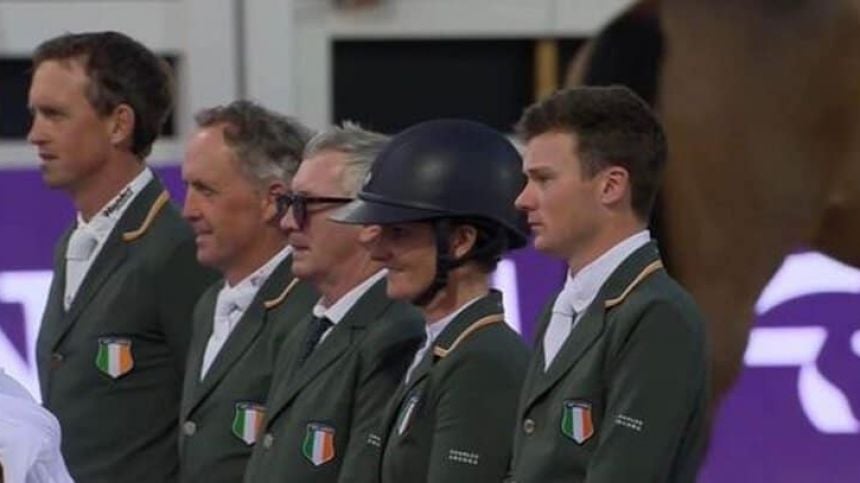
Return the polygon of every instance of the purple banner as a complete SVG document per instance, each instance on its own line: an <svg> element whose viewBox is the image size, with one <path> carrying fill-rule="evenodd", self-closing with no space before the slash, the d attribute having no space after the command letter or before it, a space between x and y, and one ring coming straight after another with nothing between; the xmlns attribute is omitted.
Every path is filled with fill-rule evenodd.
<svg viewBox="0 0 860 483"><path fill-rule="evenodd" d="M725 398L717 418L706 464L698 481L705 483L824 483L860 483L860 373L860 272L812 252L790 256L762 295L757 307L760 316L750 338L745 358L745 369L733 391ZM0 366L37 393L32 352L50 281L54 243L74 218L74 211L65 195L45 189L37 170L0 170ZM533 321L551 294L563 284L564 265L526 248L515 253L500 265L494 282L504 293L508 321L529 340L533 339ZM176 166L156 170L177 202L181 202L184 190Z"/></svg>

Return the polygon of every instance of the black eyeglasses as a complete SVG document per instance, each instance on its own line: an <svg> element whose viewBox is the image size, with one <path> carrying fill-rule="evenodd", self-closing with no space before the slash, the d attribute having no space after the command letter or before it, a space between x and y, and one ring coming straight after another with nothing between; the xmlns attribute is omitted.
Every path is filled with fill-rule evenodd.
<svg viewBox="0 0 860 483"><path fill-rule="evenodd" d="M292 208L292 212L294 220L299 230L304 229L308 219L309 212L308 205L329 203L344 204L353 201L353 198L341 197L321 197L307 196L299 194L285 194L280 195L276 198L277 208L281 218L285 215L288 209Z"/></svg>

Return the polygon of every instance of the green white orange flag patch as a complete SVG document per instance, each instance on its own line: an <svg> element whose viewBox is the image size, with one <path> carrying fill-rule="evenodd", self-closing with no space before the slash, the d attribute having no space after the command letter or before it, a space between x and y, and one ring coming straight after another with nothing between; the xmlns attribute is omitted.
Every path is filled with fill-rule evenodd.
<svg viewBox="0 0 860 483"><path fill-rule="evenodd" d="M580 445L584 443L594 435L594 427L592 419L592 412L590 402L569 400L563 402L561 425L561 432L566 436Z"/></svg>
<svg viewBox="0 0 860 483"><path fill-rule="evenodd" d="M302 454L315 466L319 466L334 459L335 455L334 439L335 435L335 430L330 426L317 423L310 423L307 427L306 435L302 447Z"/></svg>
<svg viewBox="0 0 860 483"><path fill-rule="evenodd" d="M131 340L127 338L113 337L98 338L99 347L96 357L96 366L100 371L114 379L116 379L130 372L134 365L134 360L131 349L132 345Z"/></svg>
<svg viewBox="0 0 860 483"><path fill-rule="evenodd" d="M235 408L235 413L232 425L232 433L248 445L253 445L258 439L263 427L263 421L265 414L265 406L250 402L237 402Z"/></svg>

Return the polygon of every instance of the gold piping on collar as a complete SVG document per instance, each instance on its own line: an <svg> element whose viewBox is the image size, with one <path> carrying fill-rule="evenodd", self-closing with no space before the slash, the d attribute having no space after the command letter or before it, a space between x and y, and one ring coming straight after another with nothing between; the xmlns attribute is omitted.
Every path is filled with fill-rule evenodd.
<svg viewBox="0 0 860 483"><path fill-rule="evenodd" d="M145 234L160 211L169 201L169 196L167 191L162 191L156 200L155 200L141 225L138 229L123 233L122 237L123 241L128 242L136 240Z"/></svg>
<svg viewBox="0 0 860 483"><path fill-rule="evenodd" d="M503 314L491 314L473 323L461 333L447 349L440 346L434 346L433 351L434 355L438 357L443 358L450 354L460 343L478 329L496 323L503 322L504 318Z"/></svg>
<svg viewBox="0 0 860 483"><path fill-rule="evenodd" d="M265 309L269 310L277 306L282 303L293 289L299 282L299 279L294 277L293 279L285 288L276 298L265 301L264 304Z"/></svg>
<svg viewBox="0 0 860 483"><path fill-rule="evenodd" d="M653 273L663 268L663 264L660 260L656 260L644 268L639 274L626 288L618 297L606 300L604 304L605 308L610 308L621 303L630 293L637 286L646 278Z"/></svg>

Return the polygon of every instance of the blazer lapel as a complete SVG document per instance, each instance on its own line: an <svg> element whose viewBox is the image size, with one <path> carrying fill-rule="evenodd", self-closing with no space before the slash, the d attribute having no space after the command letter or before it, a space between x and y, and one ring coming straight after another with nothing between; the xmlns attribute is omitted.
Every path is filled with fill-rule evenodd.
<svg viewBox="0 0 860 483"><path fill-rule="evenodd" d="M62 236L54 255L54 272L48 299L47 306L48 310L52 311L54 317L58 320L64 316L66 311L64 307L64 296L66 281L66 265L65 254L67 250L69 240L75 228L69 228Z"/></svg>
<svg viewBox="0 0 860 483"><path fill-rule="evenodd" d="M182 415L185 419L198 402L197 395L200 391L201 382L200 376L205 349L213 329L213 320L217 296L223 285L223 281L212 286L203 295L198 303L199 311L195 314L199 317L194 321L194 332L189 346L187 362L183 386L182 409Z"/></svg>
<svg viewBox="0 0 860 483"><path fill-rule="evenodd" d="M293 357L285 379L272 401L271 416L267 418L267 425L276 419L278 414L288 406L301 390L338 359L361 337L367 324L376 319L393 302L385 296L386 282L384 278L376 282L356 303L310 355L302 367L295 367L296 359ZM298 335L301 340L305 337L310 316L304 322Z"/></svg>
<svg viewBox="0 0 860 483"><path fill-rule="evenodd" d="M534 388L527 396L526 404L520 407L524 410L559 382L577 363L604 331L607 308L607 301L615 299L625 293L628 288L650 263L656 262L659 258L656 246L652 241L635 251L610 275L585 313L573 329L557 355L546 372L543 372L544 364L543 343L539 343L539 349L535 356L536 363L532 365L528 377L536 382L530 387Z"/></svg>
<svg viewBox="0 0 860 483"><path fill-rule="evenodd" d="M107 279L125 259L127 255L127 249L125 245L120 239L121 232L115 228L111 233L84 278L67 314L66 321L70 326L91 301Z"/></svg>
<svg viewBox="0 0 860 483"><path fill-rule="evenodd" d="M81 285L52 342L51 347L56 347L97 293L110 276L120 266L127 256L128 244L123 239L123 234L128 231L138 229L143 222L155 201L164 190L161 184L157 179L153 179L137 196L117 223L82 281ZM64 256L61 262L63 267L62 275L65 279L65 261ZM65 286L64 279L61 286ZM60 303L62 304L62 293Z"/></svg>
<svg viewBox="0 0 860 483"><path fill-rule="evenodd" d="M392 398L388 404L385 411L380 428L383 449L385 447L385 443L388 438L400 412L403 402L423 380L427 378L435 362L436 357L433 355L432 346L427 350L418 364L413 371L409 381L399 385Z"/></svg>
<svg viewBox="0 0 860 483"><path fill-rule="evenodd" d="M604 312L601 304L594 302L587 310L584 316L573 329L546 372L542 372L545 366L544 359L543 344L540 344L540 349L538 357L539 361L534 370L537 374L536 390L531 393L526 405L529 405L558 382L578 361L597 339L604 330Z"/></svg>
<svg viewBox="0 0 860 483"><path fill-rule="evenodd" d="M41 351L47 345L52 350L55 342L64 328L66 311L64 307L64 298L66 271L65 256L66 248L73 228L70 228L63 234L54 251L53 275L38 335L37 350ZM48 364L38 364L39 376L41 380L46 380Z"/></svg>
<svg viewBox="0 0 860 483"><path fill-rule="evenodd" d="M188 411L193 411L219 384L235 365L236 361L245 353L258 337L268 321L268 310L264 305L266 301L278 296L293 279L290 269L291 258L287 257L277 267L259 290L214 360L203 380L199 382L199 376L203 355L208 339L202 342L203 349L200 353L196 371L198 384ZM212 313L209 318L210 336L214 312L215 300L212 304Z"/></svg>
<svg viewBox="0 0 860 483"><path fill-rule="evenodd" d="M400 385L388 406L381 426L383 441L388 438L400 412L403 402L423 380L427 378L439 357L434 355L434 347L449 348L456 338L476 321L488 315L504 313L500 292L494 290L488 295L477 301L455 317L427 350L419 363L414 369L408 382Z"/></svg>

